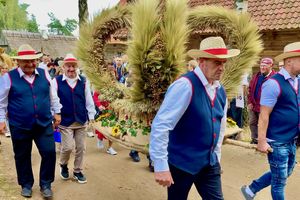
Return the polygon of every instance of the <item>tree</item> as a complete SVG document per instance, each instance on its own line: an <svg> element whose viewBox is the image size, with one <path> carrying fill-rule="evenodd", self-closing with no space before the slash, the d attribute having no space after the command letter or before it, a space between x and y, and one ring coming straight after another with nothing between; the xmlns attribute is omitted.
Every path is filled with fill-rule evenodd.
<svg viewBox="0 0 300 200"><path fill-rule="evenodd" d="M73 35L72 32L76 29L78 24L76 20L75 19L71 19L67 18L65 21L65 25L62 25L61 21L55 17L55 15L51 12L52 13L48 13L48 15L50 18L51 23L46 26L49 28L49 32L58 35L65 35L69 36Z"/></svg>
<svg viewBox="0 0 300 200"><path fill-rule="evenodd" d="M79 26L80 26L88 20L88 14L89 16L88 9L88 5L87 0L79 0L78 2L79 12L79 16L78 14L79 20Z"/></svg>
<svg viewBox="0 0 300 200"><path fill-rule="evenodd" d="M28 22L27 26L27 30L30 32L39 32L39 27L38 29L39 25L37 23L35 15L33 15L32 13L31 18Z"/></svg>
<svg viewBox="0 0 300 200"><path fill-rule="evenodd" d="M27 30L27 13L26 9L27 9L29 5L27 4L23 4L19 5L17 0L0 0L0 29L22 30Z"/></svg>

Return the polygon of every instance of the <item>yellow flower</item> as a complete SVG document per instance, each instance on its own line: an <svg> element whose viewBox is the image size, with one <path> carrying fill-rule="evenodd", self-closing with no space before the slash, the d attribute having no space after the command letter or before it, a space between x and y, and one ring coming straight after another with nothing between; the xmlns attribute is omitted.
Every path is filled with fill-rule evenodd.
<svg viewBox="0 0 300 200"><path fill-rule="evenodd" d="M121 134L120 127L119 126L115 126L113 127L112 128L112 134L110 134L114 137L119 137Z"/></svg>

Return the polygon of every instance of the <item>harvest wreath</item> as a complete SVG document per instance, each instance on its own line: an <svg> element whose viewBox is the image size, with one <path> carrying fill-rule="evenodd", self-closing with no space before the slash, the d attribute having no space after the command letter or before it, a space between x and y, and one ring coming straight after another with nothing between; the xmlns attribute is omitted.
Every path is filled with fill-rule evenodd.
<svg viewBox="0 0 300 200"><path fill-rule="evenodd" d="M257 62L259 53L263 50L257 26L247 13L242 13L216 6L201 6L189 10L186 0L168 0L164 1L154 0L139 0L127 6L117 6L113 8L104 10L91 21L81 28L80 37L77 48L77 54L83 63L82 68L95 89L100 92L101 98L110 102L110 108L101 115L94 127L99 130L108 137L126 147L135 149L143 152L147 152L151 121L162 102L165 93L169 85L184 72L186 53L186 46L189 36L197 31L211 30L213 35L220 34L230 46L241 50L241 54L233 59L228 60L224 75L221 81L225 88L229 98L235 97L236 89L240 83L242 75L250 71L253 65ZM132 86L128 88L114 80L105 62L105 45L112 35L120 28L128 28L131 38L128 42L127 54L129 59L129 67L132 72L131 77ZM241 130L235 127L235 131Z"/></svg>

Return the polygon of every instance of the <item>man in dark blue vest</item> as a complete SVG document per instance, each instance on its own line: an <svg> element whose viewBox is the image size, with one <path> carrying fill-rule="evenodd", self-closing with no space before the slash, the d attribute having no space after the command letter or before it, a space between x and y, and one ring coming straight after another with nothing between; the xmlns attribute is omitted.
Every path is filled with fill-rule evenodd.
<svg viewBox="0 0 300 200"><path fill-rule="evenodd" d="M17 172L18 182L22 189L21 195L25 197L32 197L32 188L34 181L31 162L32 141L34 140L41 156L40 179L39 184L43 197L52 197L51 184L54 180L55 167L56 157L52 123L54 113L54 119L55 125L59 124L61 119L60 114L61 105L56 92L52 86L51 78L48 73L44 70L36 67L36 61L42 54L36 54L34 49L28 45L21 45L18 51L18 55L12 58L17 59L18 67L1 77L0 104L0 134L4 127L5 112L6 108L8 112L8 118L15 157L16 168Z"/></svg>
<svg viewBox="0 0 300 200"><path fill-rule="evenodd" d="M203 200L223 200L223 196L221 187L220 166L220 150L224 134L226 123L227 100L224 88L220 85L219 81L224 71L224 65L227 59L238 55L240 51L236 49L227 49L223 40L221 37L209 37L200 42L200 50L189 50L188 55L197 59L199 65L192 71L187 73L177 80L169 87L164 100L152 124L150 140L150 157L154 161L155 179L160 185L168 187L168 200L186 200L193 182Z"/></svg>
<svg viewBox="0 0 300 200"><path fill-rule="evenodd" d="M71 54L67 54L63 61L58 62L64 71L64 74L56 77L56 83L54 87L57 89L59 98L62 105L61 113L62 119L61 123L59 127L61 131L62 136L60 158L60 168L61 166L60 176L64 181L69 179L68 163L74 146L74 140L75 142L75 150L76 148L74 163L73 178L79 183L85 183L88 181L82 172L83 168L83 159L85 151L85 147L86 129L88 121L93 121L96 113L93 99L91 93L90 86L85 77L78 74L78 60Z"/></svg>
<svg viewBox="0 0 300 200"><path fill-rule="evenodd" d="M272 199L277 200L284 200L284 189L286 184L287 178L291 175L296 162L296 141L300 131L300 91L299 82L297 77L300 73L300 42L295 42L285 46L283 53L274 58L277 61L284 61L284 67L281 68L278 74L273 75L270 79L263 83L260 102L260 111L258 127L258 141L257 150L268 155L268 159L270 166L270 171L254 181L248 186L243 186L241 189L242 193L246 200L252 200L259 191L271 185L271 191Z"/></svg>

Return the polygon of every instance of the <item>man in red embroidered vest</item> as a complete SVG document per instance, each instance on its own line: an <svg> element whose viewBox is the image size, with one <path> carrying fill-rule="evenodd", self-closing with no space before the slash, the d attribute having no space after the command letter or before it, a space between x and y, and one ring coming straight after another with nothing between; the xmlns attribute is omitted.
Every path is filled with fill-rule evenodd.
<svg viewBox="0 0 300 200"><path fill-rule="evenodd" d="M260 72L256 73L252 78L249 85L248 101L249 119L252 140L251 141L252 144L257 144L258 130L258 118L260 111L260 101L262 84L267 80L273 75L276 73L272 68L273 66L273 59L271 58L266 57L261 59L260 64Z"/></svg>
<svg viewBox="0 0 300 200"><path fill-rule="evenodd" d="M51 111L54 112L54 117L55 125L59 124L61 119L60 114L61 105L57 94L52 85L51 78L48 73L44 70L36 67L36 60L42 54L36 54L34 49L30 46L26 44L19 47L18 56L13 57L18 62L18 67L2 76L0 80L1 89L0 92L0 134L5 126L5 111L8 110L8 118L15 157L18 181L22 188L21 195L25 197L32 197L32 188L34 181L31 162L32 141L34 140L41 156L40 180L39 183L42 194L44 198L52 197L51 183L54 181L55 165L56 160L55 145L52 125L53 117Z"/></svg>

